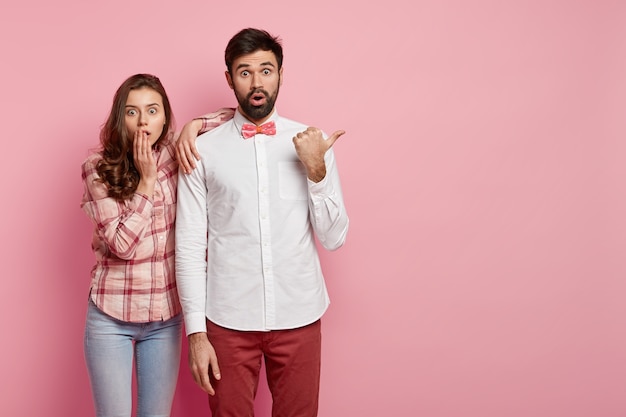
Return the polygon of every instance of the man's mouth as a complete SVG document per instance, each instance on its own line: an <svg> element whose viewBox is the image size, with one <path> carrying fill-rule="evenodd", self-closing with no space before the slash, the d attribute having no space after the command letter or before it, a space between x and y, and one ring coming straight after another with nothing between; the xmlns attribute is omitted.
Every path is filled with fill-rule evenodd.
<svg viewBox="0 0 626 417"><path fill-rule="evenodd" d="M262 92L254 92L249 96L249 100L252 105L258 106L263 105L266 101L266 95Z"/></svg>

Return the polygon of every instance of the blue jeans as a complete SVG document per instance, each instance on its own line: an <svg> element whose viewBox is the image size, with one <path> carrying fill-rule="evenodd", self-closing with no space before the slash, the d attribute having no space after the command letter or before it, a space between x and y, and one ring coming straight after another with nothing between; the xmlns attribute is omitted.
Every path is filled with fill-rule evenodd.
<svg viewBox="0 0 626 417"><path fill-rule="evenodd" d="M182 314L166 321L143 323L131 323L118 320L105 314L90 301L88 307L84 339L84 352L92 389L97 417L130 417L132 409L132 378L133 356L136 362L137 398L137 417L169 417L179 370L181 348Z"/></svg>

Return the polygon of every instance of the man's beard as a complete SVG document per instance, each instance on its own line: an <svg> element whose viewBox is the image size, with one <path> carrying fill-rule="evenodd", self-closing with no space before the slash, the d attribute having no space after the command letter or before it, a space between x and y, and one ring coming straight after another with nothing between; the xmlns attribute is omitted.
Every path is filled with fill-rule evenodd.
<svg viewBox="0 0 626 417"><path fill-rule="evenodd" d="M266 90L260 89L253 90L249 94L242 98L236 92L235 94L240 107L243 113L252 121L261 120L268 116L273 110L279 90L278 87L274 94L271 97ZM250 98L254 95L260 93L265 96L266 100L264 104L259 106L255 106L250 103Z"/></svg>

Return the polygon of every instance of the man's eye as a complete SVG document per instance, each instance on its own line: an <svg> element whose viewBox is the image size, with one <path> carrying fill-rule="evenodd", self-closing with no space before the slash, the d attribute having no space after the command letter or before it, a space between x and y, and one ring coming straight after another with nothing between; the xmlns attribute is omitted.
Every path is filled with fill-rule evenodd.
<svg viewBox="0 0 626 417"><path fill-rule="evenodd" d="M268 75L272 72L268 69L265 69L263 72L264 75Z"/></svg>
<svg viewBox="0 0 626 417"><path fill-rule="evenodd" d="M249 72L248 71L244 71L241 73L242 74L240 75L245 77L249 75Z"/></svg>

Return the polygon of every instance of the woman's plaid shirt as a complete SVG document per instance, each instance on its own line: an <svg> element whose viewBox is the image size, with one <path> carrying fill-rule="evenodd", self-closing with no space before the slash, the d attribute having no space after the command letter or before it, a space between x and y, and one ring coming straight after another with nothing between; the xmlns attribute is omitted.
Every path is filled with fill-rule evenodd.
<svg viewBox="0 0 626 417"><path fill-rule="evenodd" d="M82 177L85 189L81 206L95 226L91 245L97 261L92 270L90 292L92 301L105 313L119 320L130 322L145 322L166 320L178 314L181 310L176 287L174 261L174 234L176 206L177 168L172 146L165 146L156 152L158 176L153 199L137 192L130 200L120 201L107 196L107 187L99 179L96 166L101 157L100 153L91 154L82 165Z"/></svg>

